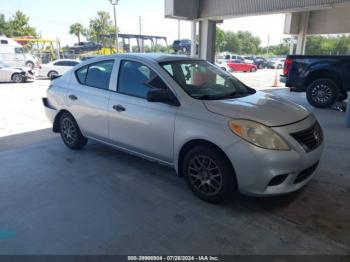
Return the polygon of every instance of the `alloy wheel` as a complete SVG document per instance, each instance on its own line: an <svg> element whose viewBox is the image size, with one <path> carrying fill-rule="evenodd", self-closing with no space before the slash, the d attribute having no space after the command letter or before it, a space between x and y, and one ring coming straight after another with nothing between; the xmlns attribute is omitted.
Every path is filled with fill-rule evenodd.
<svg viewBox="0 0 350 262"><path fill-rule="evenodd" d="M18 74L15 74L13 77L13 81L16 83L21 83L23 80L22 76Z"/></svg>
<svg viewBox="0 0 350 262"><path fill-rule="evenodd" d="M331 98L333 94L331 89L328 85L324 84L317 84L313 89L311 95L314 101L318 102L316 103L324 104L328 102Z"/></svg>
<svg viewBox="0 0 350 262"><path fill-rule="evenodd" d="M211 157L200 155L193 158L189 163L188 168L188 172L190 183L194 186L196 190L203 194L208 196L217 194L221 189L223 185L223 175L221 170L215 161Z"/></svg>
<svg viewBox="0 0 350 262"><path fill-rule="evenodd" d="M61 127L62 135L66 143L70 145L74 145L76 143L77 137L77 130L74 124L71 119L67 118L64 118L61 124Z"/></svg>

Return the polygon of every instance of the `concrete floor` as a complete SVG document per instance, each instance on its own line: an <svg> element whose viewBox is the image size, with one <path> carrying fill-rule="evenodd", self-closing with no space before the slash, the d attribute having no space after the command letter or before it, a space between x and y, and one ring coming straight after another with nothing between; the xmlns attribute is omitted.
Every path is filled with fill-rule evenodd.
<svg viewBox="0 0 350 262"><path fill-rule="evenodd" d="M312 109L319 119L325 131L326 146L319 173L305 189L292 195L270 198L253 198L235 194L234 199L225 205L217 206L200 201L190 192L182 179L176 177L174 171L165 167L136 158L99 144L91 142L83 151L73 152L64 147L58 136L51 133L50 128L0 138L0 254L187 254L350 254L350 161L350 149L349 130L344 127L344 114L336 111ZM272 92L298 102L308 107L303 94L290 93L285 89L277 89Z"/></svg>

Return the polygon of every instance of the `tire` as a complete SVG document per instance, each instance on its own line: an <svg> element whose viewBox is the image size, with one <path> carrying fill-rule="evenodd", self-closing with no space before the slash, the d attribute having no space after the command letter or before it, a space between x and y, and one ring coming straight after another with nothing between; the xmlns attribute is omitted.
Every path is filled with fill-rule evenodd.
<svg viewBox="0 0 350 262"><path fill-rule="evenodd" d="M311 83L307 88L307 89L306 93L308 102L313 106L317 108L328 108L332 106L337 100L339 96L339 90L337 85L333 80L325 78L321 79L318 79Z"/></svg>
<svg viewBox="0 0 350 262"><path fill-rule="evenodd" d="M261 64L259 64L258 67L258 69L263 69L265 67Z"/></svg>
<svg viewBox="0 0 350 262"><path fill-rule="evenodd" d="M220 68L224 71L226 71L228 70L224 67L222 67Z"/></svg>
<svg viewBox="0 0 350 262"><path fill-rule="evenodd" d="M35 66L33 62L29 61L27 62L26 63L26 67L30 68L31 70L34 69L34 65Z"/></svg>
<svg viewBox="0 0 350 262"><path fill-rule="evenodd" d="M251 68L250 72L257 72L257 68L253 67L254 68Z"/></svg>
<svg viewBox="0 0 350 262"><path fill-rule="evenodd" d="M213 203L219 203L230 199L236 187L236 182L234 171L231 165L223 154L213 146L206 146L197 146L189 150L184 158L182 169L184 176L189 187L195 195L197 195L202 200Z"/></svg>
<svg viewBox="0 0 350 262"><path fill-rule="evenodd" d="M56 71L51 71L48 73L48 77L51 79L55 76L60 74Z"/></svg>
<svg viewBox="0 0 350 262"><path fill-rule="evenodd" d="M82 134L79 128L77 123L74 118L70 113L66 112L60 116L59 123L59 129L61 136L62 139L65 145L69 148L73 150L79 150L83 148L86 145L88 141Z"/></svg>
<svg viewBox="0 0 350 262"><path fill-rule="evenodd" d="M283 66L279 64L277 67L277 69L282 69L283 67Z"/></svg>
<svg viewBox="0 0 350 262"><path fill-rule="evenodd" d="M16 73L12 75L11 80L15 83L23 83L25 79L24 76L18 73Z"/></svg>

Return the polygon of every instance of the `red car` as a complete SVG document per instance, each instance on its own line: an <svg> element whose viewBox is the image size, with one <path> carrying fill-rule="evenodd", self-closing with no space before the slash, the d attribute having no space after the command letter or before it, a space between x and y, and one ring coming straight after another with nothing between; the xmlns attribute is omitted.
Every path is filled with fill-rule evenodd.
<svg viewBox="0 0 350 262"><path fill-rule="evenodd" d="M229 67L231 71L235 71L252 72L256 72L257 70L257 66L253 64L249 64L244 62L245 61L239 60L232 60L227 62L227 66Z"/></svg>

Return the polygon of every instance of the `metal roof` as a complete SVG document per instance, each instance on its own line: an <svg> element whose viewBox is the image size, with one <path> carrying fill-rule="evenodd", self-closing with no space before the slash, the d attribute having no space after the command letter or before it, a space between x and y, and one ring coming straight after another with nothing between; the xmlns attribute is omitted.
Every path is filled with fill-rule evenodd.
<svg viewBox="0 0 350 262"><path fill-rule="evenodd" d="M350 0L165 0L165 16L170 18L191 19L205 19L207 18L220 20L230 18L243 16L267 14L297 12L302 11L326 9L327 8L337 7L350 4Z"/></svg>

